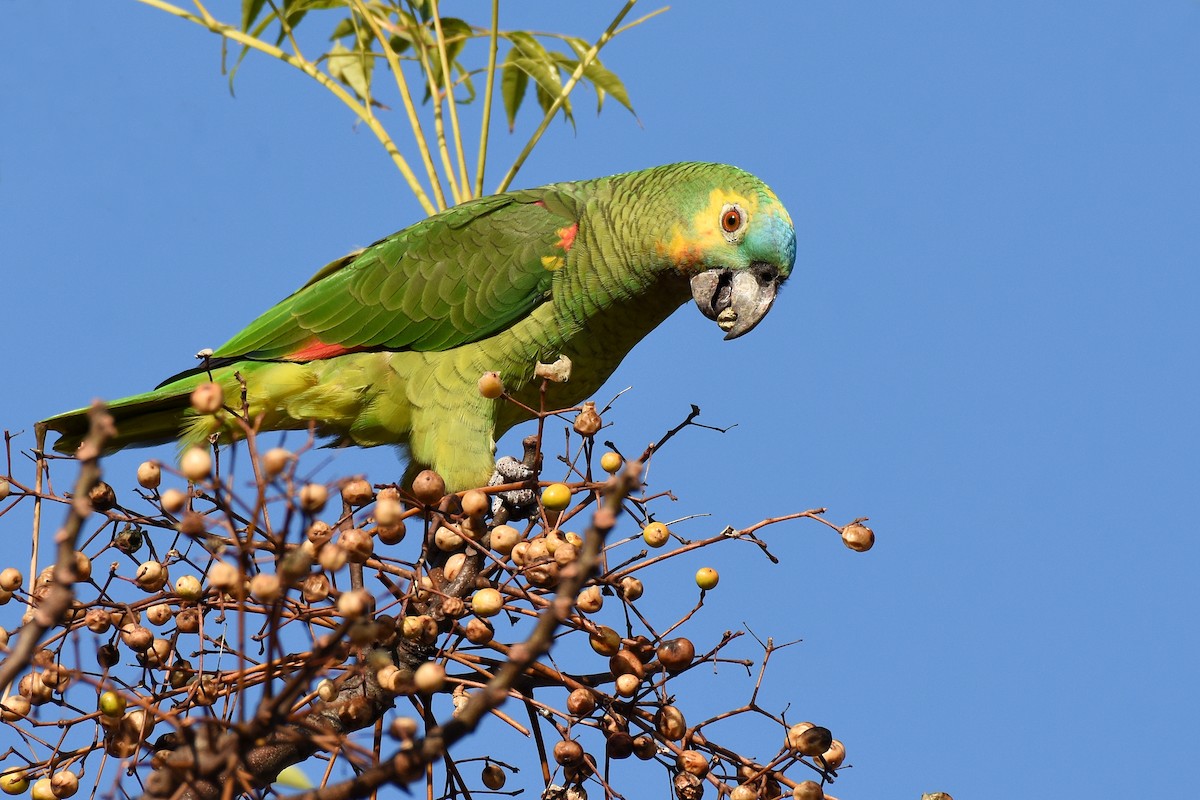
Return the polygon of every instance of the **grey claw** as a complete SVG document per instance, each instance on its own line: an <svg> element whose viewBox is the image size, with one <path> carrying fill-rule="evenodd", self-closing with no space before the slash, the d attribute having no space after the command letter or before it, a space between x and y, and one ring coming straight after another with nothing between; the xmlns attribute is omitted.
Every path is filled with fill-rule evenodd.
<svg viewBox="0 0 1200 800"><path fill-rule="evenodd" d="M528 516L530 507L535 506L537 501L537 492L532 489L518 489L497 493L493 498L492 509L494 515L500 513L501 509L507 507L508 512L507 516L514 519ZM534 470L512 456L505 456L496 461L494 473L488 482L489 487L529 480L534 477Z"/></svg>

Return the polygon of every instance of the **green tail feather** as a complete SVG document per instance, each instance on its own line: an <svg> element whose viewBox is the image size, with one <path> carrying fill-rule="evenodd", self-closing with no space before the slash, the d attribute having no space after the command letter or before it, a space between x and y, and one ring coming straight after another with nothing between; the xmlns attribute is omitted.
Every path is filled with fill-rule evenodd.
<svg viewBox="0 0 1200 800"><path fill-rule="evenodd" d="M185 420L185 415L190 409L190 394L197 384L208 379L205 374L196 374L168 384L150 392L110 402L107 407L115 422L118 434L107 444L106 453L111 453L126 447L156 445L179 439ZM66 454L74 454L88 432L88 407L49 417L39 424L62 435L52 446L55 451Z"/></svg>

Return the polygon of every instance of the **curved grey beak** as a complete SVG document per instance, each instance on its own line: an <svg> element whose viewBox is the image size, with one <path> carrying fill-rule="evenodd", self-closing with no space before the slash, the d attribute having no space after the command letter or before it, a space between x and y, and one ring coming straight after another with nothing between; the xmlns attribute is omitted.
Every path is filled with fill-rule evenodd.
<svg viewBox="0 0 1200 800"><path fill-rule="evenodd" d="M753 329L768 313L776 297L778 287L782 280L778 270L766 264L753 264L747 269L734 271L726 268L711 269L693 276L690 282L693 297L701 312L707 317L716 321L719 327L726 332L725 340L737 338Z"/></svg>

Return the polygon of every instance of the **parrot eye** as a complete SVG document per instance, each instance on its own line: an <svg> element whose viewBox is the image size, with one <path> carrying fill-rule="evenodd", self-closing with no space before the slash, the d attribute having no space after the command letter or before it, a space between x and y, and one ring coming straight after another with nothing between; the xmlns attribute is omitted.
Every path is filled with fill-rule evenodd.
<svg viewBox="0 0 1200 800"><path fill-rule="evenodd" d="M747 222L747 215L739 204L725 204L721 212L720 221L721 227L726 240L735 244L740 238L745 229Z"/></svg>

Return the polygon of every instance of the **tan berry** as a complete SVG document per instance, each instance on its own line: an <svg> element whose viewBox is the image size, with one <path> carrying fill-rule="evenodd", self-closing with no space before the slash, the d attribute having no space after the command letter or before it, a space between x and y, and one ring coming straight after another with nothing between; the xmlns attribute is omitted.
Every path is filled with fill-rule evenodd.
<svg viewBox="0 0 1200 800"><path fill-rule="evenodd" d="M458 532L446 526L440 526L435 533L434 542L437 548L444 552L452 552L462 549L464 545L463 538Z"/></svg>
<svg viewBox="0 0 1200 800"><path fill-rule="evenodd" d="M600 416L596 409L594 401L585 402L581 410L577 415L573 423L573 428L578 435L585 437L592 437L602 428L602 421Z"/></svg>
<svg viewBox="0 0 1200 800"><path fill-rule="evenodd" d="M210 475L212 468L212 456L207 448L199 447L192 447L185 451L180 460L180 471L189 481L196 482L202 481Z"/></svg>
<svg viewBox="0 0 1200 800"><path fill-rule="evenodd" d="M499 372L495 371L490 371L482 374L478 381L477 386L480 395L487 399L495 399L500 397L504 392L504 386Z"/></svg>
<svg viewBox="0 0 1200 800"><path fill-rule="evenodd" d="M319 602L324 600L330 595L331 587L329 580L326 576L319 574L310 575L303 579L300 586L302 595L307 603L312 603Z"/></svg>
<svg viewBox="0 0 1200 800"><path fill-rule="evenodd" d="M811 780L806 780L797 784L793 789L792 794L793 800L824 800L825 795L820 784Z"/></svg>
<svg viewBox="0 0 1200 800"><path fill-rule="evenodd" d="M10 495L11 489L11 485L8 480L4 478L0 478L0 501L2 501Z"/></svg>
<svg viewBox="0 0 1200 800"><path fill-rule="evenodd" d="M12 592L20 588L23 582L23 577L21 573L18 569L11 567L0 570L0 588Z"/></svg>
<svg viewBox="0 0 1200 800"><path fill-rule="evenodd" d="M599 586L592 586L584 589L578 596L576 600L576 605L579 610L585 613L594 613L600 610L603 604L603 597Z"/></svg>
<svg viewBox="0 0 1200 800"><path fill-rule="evenodd" d="M343 593L338 599L336 605L338 613L348 618L356 618L368 613L372 604L372 597L366 590L360 589Z"/></svg>
<svg viewBox="0 0 1200 800"><path fill-rule="evenodd" d="M640 599L644 591L644 585L641 580L633 576L626 576L621 580L619 585L621 593L625 600L632 602Z"/></svg>
<svg viewBox="0 0 1200 800"><path fill-rule="evenodd" d="M839 768L845 760L846 752L844 744L839 740L833 739L829 748L821 754L828 768L835 770Z"/></svg>
<svg viewBox="0 0 1200 800"><path fill-rule="evenodd" d="M813 726L794 732L798 726L793 726L788 732L787 740L789 747L801 755L812 756L820 755L830 748L832 744L832 735L828 729L820 726Z"/></svg>
<svg viewBox="0 0 1200 800"><path fill-rule="evenodd" d="M203 595L203 587L199 579L192 575L184 575L177 579L175 583L175 591L178 596L187 601L198 601Z"/></svg>
<svg viewBox="0 0 1200 800"><path fill-rule="evenodd" d="M446 678L445 668L439 663L430 661L420 665L415 672L413 678L416 688L423 693L432 693L442 689Z"/></svg>
<svg viewBox="0 0 1200 800"><path fill-rule="evenodd" d="M644 734L635 737L633 742L634 750L634 754L641 760L649 760L654 758L658 752L658 746L653 737Z"/></svg>
<svg viewBox="0 0 1200 800"><path fill-rule="evenodd" d="M137 469L137 481L140 486L149 490L155 490L161 483L161 468L158 462L153 460L142 462Z"/></svg>
<svg viewBox="0 0 1200 800"><path fill-rule="evenodd" d="M337 543L330 543L321 549L318 555L318 561L322 568L331 572L336 572L346 565L348 561L348 555L345 550Z"/></svg>
<svg viewBox="0 0 1200 800"><path fill-rule="evenodd" d="M337 697L337 688L333 681L327 679L323 679L318 683L317 692L319 698L325 702L329 702L333 700Z"/></svg>
<svg viewBox="0 0 1200 800"><path fill-rule="evenodd" d="M127 625L122 627L121 632L121 638L123 643L132 650L136 652L143 652L153 644L154 637L151 631L143 626L139 625Z"/></svg>
<svg viewBox="0 0 1200 800"><path fill-rule="evenodd" d="M31 711L32 705L28 698L20 694L15 694L4 700L0 707L0 719L11 722L28 715Z"/></svg>
<svg viewBox="0 0 1200 800"><path fill-rule="evenodd" d="M299 493L299 501L301 508L305 513L312 514L318 513L325 508L328 498L328 488L321 484L311 483L302 487Z"/></svg>
<svg viewBox="0 0 1200 800"><path fill-rule="evenodd" d="M200 414L213 414L220 410L224 404L224 392L221 386L213 381L198 384L191 394L190 401L193 408Z"/></svg>
<svg viewBox="0 0 1200 800"><path fill-rule="evenodd" d="M473 618L467 624L465 628L465 634L468 641L474 644L479 645L485 644L491 641L494 637L494 629L492 625L484 620L477 618Z"/></svg>
<svg viewBox="0 0 1200 800"><path fill-rule="evenodd" d="M858 552L866 552L873 547L875 540L875 535L869 527L858 523L854 523L841 528L841 536L844 544L849 548Z"/></svg>
<svg viewBox="0 0 1200 800"><path fill-rule="evenodd" d="M241 582L241 573L237 567L227 562L215 561L209 567L207 573L208 582L215 588L222 591L228 591Z"/></svg>
<svg viewBox="0 0 1200 800"><path fill-rule="evenodd" d="M186 493L178 489L172 488L163 492L160 499L163 510L168 513L175 514L181 511L185 507L188 497Z"/></svg>
<svg viewBox="0 0 1200 800"><path fill-rule="evenodd" d="M750 784L744 783L735 787L730 794L730 800L756 800L758 793L754 786Z"/></svg>
<svg viewBox="0 0 1200 800"><path fill-rule="evenodd" d="M170 605L166 603L158 603L146 609L146 617L152 624L161 626L167 623L172 617L172 611Z"/></svg>
<svg viewBox="0 0 1200 800"><path fill-rule="evenodd" d="M283 595L283 586L277 574L261 572L256 574L251 578L249 587L252 595L262 603L273 603Z"/></svg>
<svg viewBox="0 0 1200 800"><path fill-rule="evenodd" d="M461 503L463 513L471 517L482 517L487 514L490 508L490 502L487 494L479 490L472 490L467 492L462 496Z"/></svg>
<svg viewBox="0 0 1200 800"><path fill-rule="evenodd" d="M156 592L162 589L168 578L167 568L158 561L146 561L141 564L136 571L134 580L138 587L147 592Z"/></svg>
<svg viewBox="0 0 1200 800"><path fill-rule="evenodd" d="M268 479L273 479L280 475L287 467L294 455L287 449L281 447L277 447L268 450L262 457L260 463L263 472Z"/></svg>
<svg viewBox="0 0 1200 800"><path fill-rule="evenodd" d="M74 556L74 564L77 581L86 581L90 579L92 574L92 563L90 558L81 551L75 551Z"/></svg>
<svg viewBox="0 0 1200 800"><path fill-rule="evenodd" d="M76 794L79 787L79 781L77 776L72 772L68 770L63 770L53 775L51 779L51 789L54 796L60 800L64 800Z"/></svg>
<svg viewBox="0 0 1200 800"><path fill-rule="evenodd" d="M382 498L377 501L373 516L377 525L384 526L393 526L398 525L403 526L403 509L399 501L393 498Z"/></svg>
<svg viewBox="0 0 1200 800"><path fill-rule="evenodd" d="M637 675L631 674L625 674L617 677L615 681L615 686L617 694L623 697L631 697L636 694L641 683L641 679Z"/></svg>

